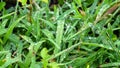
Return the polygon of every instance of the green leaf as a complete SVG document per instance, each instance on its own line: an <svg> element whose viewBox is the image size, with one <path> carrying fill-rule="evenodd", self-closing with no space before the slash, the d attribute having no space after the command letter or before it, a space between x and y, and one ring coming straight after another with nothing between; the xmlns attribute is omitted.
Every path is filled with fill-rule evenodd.
<svg viewBox="0 0 120 68"><path fill-rule="evenodd" d="M41 56L43 59L47 59L51 56L48 54L48 52L47 48L43 48L41 51Z"/></svg>
<svg viewBox="0 0 120 68"><path fill-rule="evenodd" d="M39 19L41 20L46 24L52 28L54 31L55 29L55 25L51 22L47 20L45 20L41 18Z"/></svg>
<svg viewBox="0 0 120 68"><path fill-rule="evenodd" d="M74 0L76 4L78 4L81 8L82 6L81 0Z"/></svg>
<svg viewBox="0 0 120 68"><path fill-rule="evenodd" d="M30 45L28 49L29 49L29 51L25 58L25 65L27 68L30 64L32 60L35 56L33 49L33 45Z"/></svg>
<svg viewBox="0 0 120 68"><path fill-rule="evenodd" d="M47 29L42 30L42 32L49 38L54 39L53 33Z"/></svg>
<svg viewBox="0 0 120 68"><path fill-rule="evenodd" d="M59 20L58 22L56 34L56 42L58 45L60 47L62 40L64 29L64 20Z"/></svg>
<svg viewBox="0 0 120 68"><path fill-rule="evenodd" d="M28 0L17 0L23 4L21 5L26 5L27 1Z"/></svg>
<svg viewBox="0 0 120 68"><path fill-rule="evenodd" d="M73 17L80 18L84 18L82 16L78 10L77 5L76 7L75 3L72 3L73 8L74 10L75 16Z"/></svg>
<svg viewBox="0 0 120 68"><path fill-rule="evenodd" d="M83 65L85 66L87 66L83 64L86 64L89 60L87 58L83 58L79 57L77 58L76 58L72 64L75 68L76 68Z"/></svg>
<svg viewBox="0 0 120 68"><path fill-rule="evenodd" d="M20 61L20 57L19 56L14 58L11 58L11 53L8 53L5 59L6 61L1 67L1 68L5 68L10 65L12 65L12 64L17 62Z"/></svg>
<svg viewBox="0 0 120 68"><path fill-rule="evenodd" d="M34 46L34 50L36 54L38 50L39 50L42 43L46 41L44 40L38 42L34 44L33 43Z"/></svg>
<svg viewBox="0 0 120 68"><path fill-rule="evenodd" d="M73 35L68 38L67 40L69 40L73 38L81 33L89 28L89 26L87 25L83 25L79 31Z"/></svg>
<svg viewBox="0 0 120 68"><path fill-rule="evenodd" d="M41 0L41 1L46 3L47 4L48 4L48 0Z"/></svg>
<svg viewBox="0 0 120 68"><path fill-rule="evenodd" d="M14 28L25 16L21 16L23 17L17 19L16 21L11 24L11 25L8 29L6 35L5 33L4 40L3 38L4 44L5 44L9 37L11 35Z"/></svg>
<svg viewBox="0 0 120 68"><path fill-rule="evenodd" d="M50 68L59 68L58 64L55 62L53 62L49 64Z"/></svg>
<svg viewBox="0 0 120 68"><path fill-rule="evenodd" d="M64 0L58 0L59 4L62 5L64 4Z"/></svg>
<svg viewBox="0 0 120 68"><path fill-rule="evenodd" d="M7 14L0 17L0 19L2 19L12 15L16 13L17 12L14 12Z"/></svg>
<svg viewBox="0 0 120 68"><path fill-rule="evenodd" d="M6 4L5 2L0 2L0 11L3 9Z"/></svg>
<svg viewBox="0 0 120 68"><path fill-rule="evenodd" d="M19 35L27 42L33 44L33 42L31 38L27 36L23 35Z"/></svg>
<svg viewBox="0 0 120 68"><path fill-rule="evenodd" d="M100 67L109 67L118 66L119 67L120 66L120 62L111 62L113 63L108 63L100 65Z"/></svg>
<svg viewBox="0 0 120 68"><path fill-rule="evenodd" d="M57 48L55 48L54 52L55 54L59 52L61 45L62 40L63 38L64 26L64 20L58 20L57 26L56 37L55 42L56 40ZM59 48L59 49L58 50L58 48Z"/></svg>
<svg viewBox="0 0 120 68"><path fill-rule="evenodd" d="M7 29L1 28L0 31L0 35L1 35L7 32Z"/></svg>
<svg viewBox="0 0 120 68"><path fill-rule="evenodd" d="M69 16L70 14L74 12L74 11L75 10L72 9L68 10L63 13L61 13L63 14L58 17L56 16L58 20L63 20Z"/></svg>
<svg viewBox="0 0 120 68"><path fill-rule="evenodd" d="M48 62L48 58L51 56L48 54L48 50L45 48L44 47L41 51L42 62L44 67L45 68L47 68Z"/></svg>
<svg viewBox="0 0 120 68"><path fill-rule="evenodd" d="M60 49L60 47L54 40L49 38L48 40L53 44L54 44L57 49Z"/></svg>
<svg viewBox="0 0 120 68"><path fill-rule="evenodd" d="M13 34L11 34L9 38L9 40L15 43L19 43L20 40L18 39L20 39L17 35Z"/></svg>
<svg viewBox="0 0 120 68"><path fill-rule="evenodd" d="M49 60L57 57L65 53L70 51L81 44L81 42L80 42L76 44L75 44L68 48L54 55L53 55L49 58L47 59Z"/></svg>

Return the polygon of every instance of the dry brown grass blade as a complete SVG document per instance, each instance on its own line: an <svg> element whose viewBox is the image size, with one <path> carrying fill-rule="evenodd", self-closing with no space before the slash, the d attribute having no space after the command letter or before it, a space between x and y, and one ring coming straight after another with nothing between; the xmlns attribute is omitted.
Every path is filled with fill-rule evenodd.
<svg viewBox="0 0 120 68"><path fill-rule="evenodd" d="M116 4L114 5L107 10L104 14L103 16L106 16L113 13L115 10L116 12L116 10L120 5L120 4Z"/></svg>
<svg viewBox="0 0 120 68"><path fill-rule="evenodd" d="M112 7L110 7L104 12L102 16L94 21L94 25L95 24L104 18L105 18L110 14L114 13L120 5L120 2L118 2L112 5L110 6Z"/></svg>

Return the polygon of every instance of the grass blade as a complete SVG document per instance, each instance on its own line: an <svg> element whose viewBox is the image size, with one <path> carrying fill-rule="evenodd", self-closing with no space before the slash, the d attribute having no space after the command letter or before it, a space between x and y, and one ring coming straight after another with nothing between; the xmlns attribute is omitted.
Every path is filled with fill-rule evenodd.
<svg viewBox="0 0 120 68"><path fill-rule="evenodd" d="M9 37L11 35L14 28L24 17L25 19L25 16L21 16L23 17L17 19L16 21L12 23L10 27L8 28L7 32L4 37L3 42L4 40L4 44L5 44Z"/></svg>
<svg viewBox="0 0 120 68"><path fill-rule="evenodd" d="M63 35L64 29L64 20L59 20L58 22L56 34L56 42L58 45L60 47Z"/></svg>
<svg viewBox="0 0 120 68"><path fill-rule="evenodd" d="M100 65L100 67L113 67L114 66L115 67L120 66L120 62L114 62L112 63L108 63Z"/></svg>

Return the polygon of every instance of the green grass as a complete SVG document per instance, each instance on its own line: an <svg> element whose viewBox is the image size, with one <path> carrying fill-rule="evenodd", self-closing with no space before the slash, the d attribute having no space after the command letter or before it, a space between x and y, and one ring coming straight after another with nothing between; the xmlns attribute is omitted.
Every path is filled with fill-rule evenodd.
<svg viewBox="0 0 120 68"><path fill-rule="evenodd" d="M38 4L40 9L36 9L35 5L32 11L31 22L27 19L31 17L28 14L29 10L26 6L22 7L18 6L18 4L15 8L3 9L1 10L0 23L0 68L71 68L96 68L101 67L110 68L114 67L115 68L119 68L120 64L120 17L119 13L120 9L120 1L118 0L102 0L104 1L96 0L66 0L63 5L61 0L58 5L54 6L50 10L49 5L41 1L36 3ZM113 7L115 8L117 9L113 9Z"/></svg>

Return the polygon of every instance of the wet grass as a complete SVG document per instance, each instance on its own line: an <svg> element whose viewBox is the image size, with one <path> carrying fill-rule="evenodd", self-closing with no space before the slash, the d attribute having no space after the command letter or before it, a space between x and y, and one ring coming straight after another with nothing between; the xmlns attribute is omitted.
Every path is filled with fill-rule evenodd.
<svg viewBox="0 0 120 68"><path fill-rule="evenodd" d="M47 4L43 2L37 2L37 6L38 5L40 9L36 9L35 5L32 11L31 17L29 14L29 10L26 6L22 8L17 5L15 9L13 8L5 9L1 10L0 23L0 68L94 68L103 67L110 68L112 67L119 68L120 64L120 32L120 17L119 13L120 9L120 1L116 0L101 0L103 1L97 0L75 0L73 1L67 0L63 3L65 4L58 4L53 7L49 8L48 4ZM61 0L61 2L59 3L62 3L63 0Z"/></svg>

